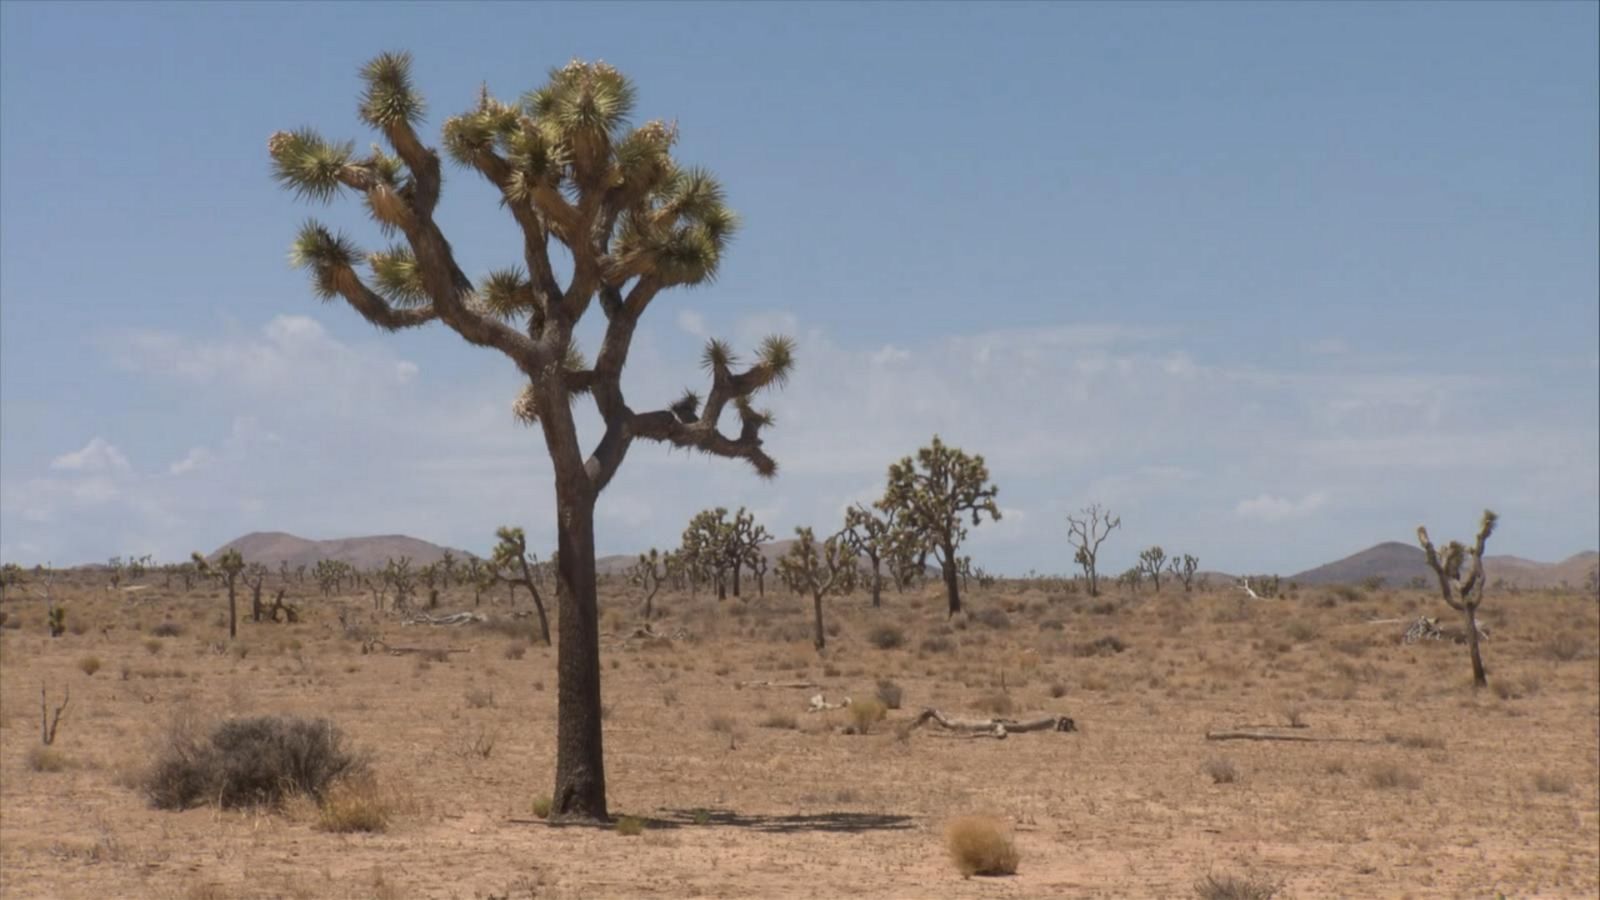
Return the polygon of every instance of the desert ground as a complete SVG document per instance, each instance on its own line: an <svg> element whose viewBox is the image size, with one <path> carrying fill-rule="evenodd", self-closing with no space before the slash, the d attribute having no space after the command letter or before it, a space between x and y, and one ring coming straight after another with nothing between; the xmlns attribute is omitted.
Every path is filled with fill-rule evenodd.
<svg viewBox="0 0 1600 900"><path fill-rule="evenodd" d="M492 620L462 627L406 625L362 595L321 598L312 583L288 585L304 616L296 625L241 621L238 641L227 642L225 594L211 583L187 593L151 574L136 591L112 590L86 572L53 589L67 610L65 635L48 637L45 602L27 588L8 591L0 637L0 891L6 898L507 897L1194 897L1206 877L1277 889L1277 897L1586 897L1600 895L1600 618L1594 595L1557 591L1491 592L1484 602L1489 689L1473 690L1466 647L1446 640L1401 644L1404 621L1426 613L1459 624L1432 592L1302 587L1279 599L1252 601L1230 585L1186 595L1179 586L1091 597L1059 580L1007 581L967 592L968 612L950 620L937 584L886 595L876 611L863 593L827 600L830 642L820 655L810 644L810 601L769 586L765 597L657 596L656 639L637 638L639 591L617 580L602 588L607 757L611 811L643 829L550 826L533 813L553 781L555 656L497 594L477 609ZM151 758L178 724L271 713L330 718L370 760L390 818L382 832L329 833L308 801L268 810L154 809L138 786ZM1014 876L962 878L944 849L945 823L965 814L991 814L1009 825L1022 858ZM971 738L904 726L925 706L964 716L1071 716L1079 730ZM810 697L872 699L884 679L900 687L903 702L863 734L847 733L852 711L806 712ZM1212 741L1207 732L1244 726L1318 741ZM52 709L71 691L53 746L41 753L40 688ZM471 591L452 587L437 611L474 609ZM814 681L816 688L749 686L761 682Z"/></svg>

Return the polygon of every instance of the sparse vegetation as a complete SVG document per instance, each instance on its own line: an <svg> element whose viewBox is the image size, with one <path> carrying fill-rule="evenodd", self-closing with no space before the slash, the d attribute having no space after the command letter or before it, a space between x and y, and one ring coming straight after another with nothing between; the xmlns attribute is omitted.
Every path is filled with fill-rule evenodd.
<svg viewBox="0 0 1600 900"><path fill-rule="evenodd" d="M163 744L141 783L145 795L156 808L181 810L202 803L214 803L222 808L276 804L292 794L304 794L320 801L337 781L364 773L368 767L364 757L347 749L341 731L330 722L286 716L267 716L227 720L214 724L204 736L197 733L191 724L178 722L166 733Z"/></svg>
<svg viewBox="0 0 1600 900"><path fill-rule="evenodd" d="M1008 825L996 818L985 816L962 816L949 822L945 829L945 846L956 867L963 877L1013 875L1018 869L1021 858Z"/></svg>
<svg viewBox="0 0 1600 900"><path fill-rule="evenodd" d="M1217 757L1206 760L1202 767L1202 771L1216 784L1230 784L1236 782L1239 778L1239 773L1236 765L1230 759Z"/></svg>
<svg viewBox="0 0 1600 900"><path fill-rule="evenodd" d="M1208 874L1194 884L1194 893L1198 900L1270 900L1277 895L1280 889L1277 884L1263 879L1227 874Z"/></svg>

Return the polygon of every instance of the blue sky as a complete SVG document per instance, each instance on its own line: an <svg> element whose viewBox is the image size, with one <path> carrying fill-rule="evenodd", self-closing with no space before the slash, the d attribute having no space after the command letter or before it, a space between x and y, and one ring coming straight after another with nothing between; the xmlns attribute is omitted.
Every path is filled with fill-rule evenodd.
<svg viewBox="0 0 1600 900"><path fill-rule="evenodd" d="M888 463L938 434L988 459L1007 518L973 534L977 562L1002 572L1067 571L1064 515L1098 500L1125 520L1105 553L1119 570L1149 544L1198 555L1207 569L1293 572L1429 524L1436 536L1467 536L1484 505L1503 514L1493 551L1551 560L1600 545L1600 84L1596 4L526 5L0 4L0 559L68 563L146 552L172 560L254 529L323 537L400 532L481 552L498 524L525 524L534 542L553 542L550 477L540 438L508 414L518 384L510 364L437 328L383 336L342 306L319 304L285 255L296 226L311 213L378 245L354 198L311 208L273 186L264 149L270 132L308 124L333 137L375 140L354 117L358 65L381 49L412 49L430 129L471 104L480 82L512 99L572 56L607 59L637 80L640 116L679 122L679 158L715 169L745 224L716 284L658 300L640 333L626 385L638 408L699 383L695 359L706 334L747 342L778 328L800 338L800 365L769 443L784 473L764 484L740 465L638 444L598 507L601 553L673 544L691 513L707 505L750 506L780 535L803 523L828 528L848 502L877 495ZM476 176L451 169L439 217L465 265L476 272L517 260L516 229Z"/></svg>

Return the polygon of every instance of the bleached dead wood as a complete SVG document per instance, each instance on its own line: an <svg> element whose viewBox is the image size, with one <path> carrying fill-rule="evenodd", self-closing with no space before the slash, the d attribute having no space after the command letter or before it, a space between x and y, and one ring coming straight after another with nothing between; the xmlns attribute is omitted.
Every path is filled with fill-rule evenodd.
<svg viewBox="0 0 1600 900"><path fill-rule="evenodd" d="M485 621L487 617L478 613L467 611L439 616L432 616L425 613L417 613L401 623L403 625L433 625L456 626Z"/></svg>
<svg viewBox="0 0 1600 900"><path fill-rule="evenodd" d="M842 709L851 706L851 698L845 697L840 703L830 703L825 700L824 694L818 693L810 698L807 712L811 713Z"/></svg>
<svg viewBox="0 0 1600 900"><path fill-rule="evenodd" d="M1077 730L1074 720L1065 716L1051 716L1027 720L998 719L968 719L948 716L936 709L926 707L907 727L907 731L917 728L931 721L948 730L971 735L1004 739L1010 734L1039 731L1072 732Z"/></svg>
<svg viewBox="0 0 1600 900"><path fill-rule="evenodd" d="M744 681L738 683L738 687L745 688L805 689L820 687L817 683L809 681Z"/></svg>
<svg viewBox="0 0 1600 900"><path fill-rule="evenodd" d="M1225 730L1221 731L1208 731L1205 736L1206 740L1220 741L1233 740L1300 742L1337 742L1360 743L1377 743L1377 740L1368 738L1323 737L1255 731Z"/></svg>

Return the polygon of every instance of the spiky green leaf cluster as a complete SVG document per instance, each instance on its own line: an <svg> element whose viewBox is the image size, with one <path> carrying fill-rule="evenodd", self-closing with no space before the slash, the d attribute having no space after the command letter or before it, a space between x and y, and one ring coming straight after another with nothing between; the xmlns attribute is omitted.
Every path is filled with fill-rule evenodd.
<svg viewBox="0 0 1600 900"><path fill-rule="evenodd" d="M425 104L420 95L413 89L410 78L411 56L408 52L384 52L363 66L361 76L365 84L359 108L362 120L375 127L384 128L400 124L417 125L425 112Z"/></svg>
<svg viewBox="0 0 1600 900"><path fill-rule="evenodd" d="M269 140L269 154L272 161L274 178L281 186L294 192L297 196L326 202L336 195L341 187L340 176L351 163L354 152L354 142L328 142L308 127L290 132L276 132Z"/></svg>
<svg viewBox="0 0 1600 900"><path fill-rule="evenodd" d="M314 289L321 299L330 299L339 293L336 280L340 273L350 271L362 254L351 240L342 234L332 232L318 222L308 221L302 227L291 248L290 263L296 267L309 269L312 273Z"/></svg>
<svg viewBox="0 0 1600 900"><path fill-rule="evenodd" d="M426 303L428 298L416 260L409 248L396 244L384 251L369 254L368 263L373 275L376 289L396 306L401 308L418 306Z"/></svg>

